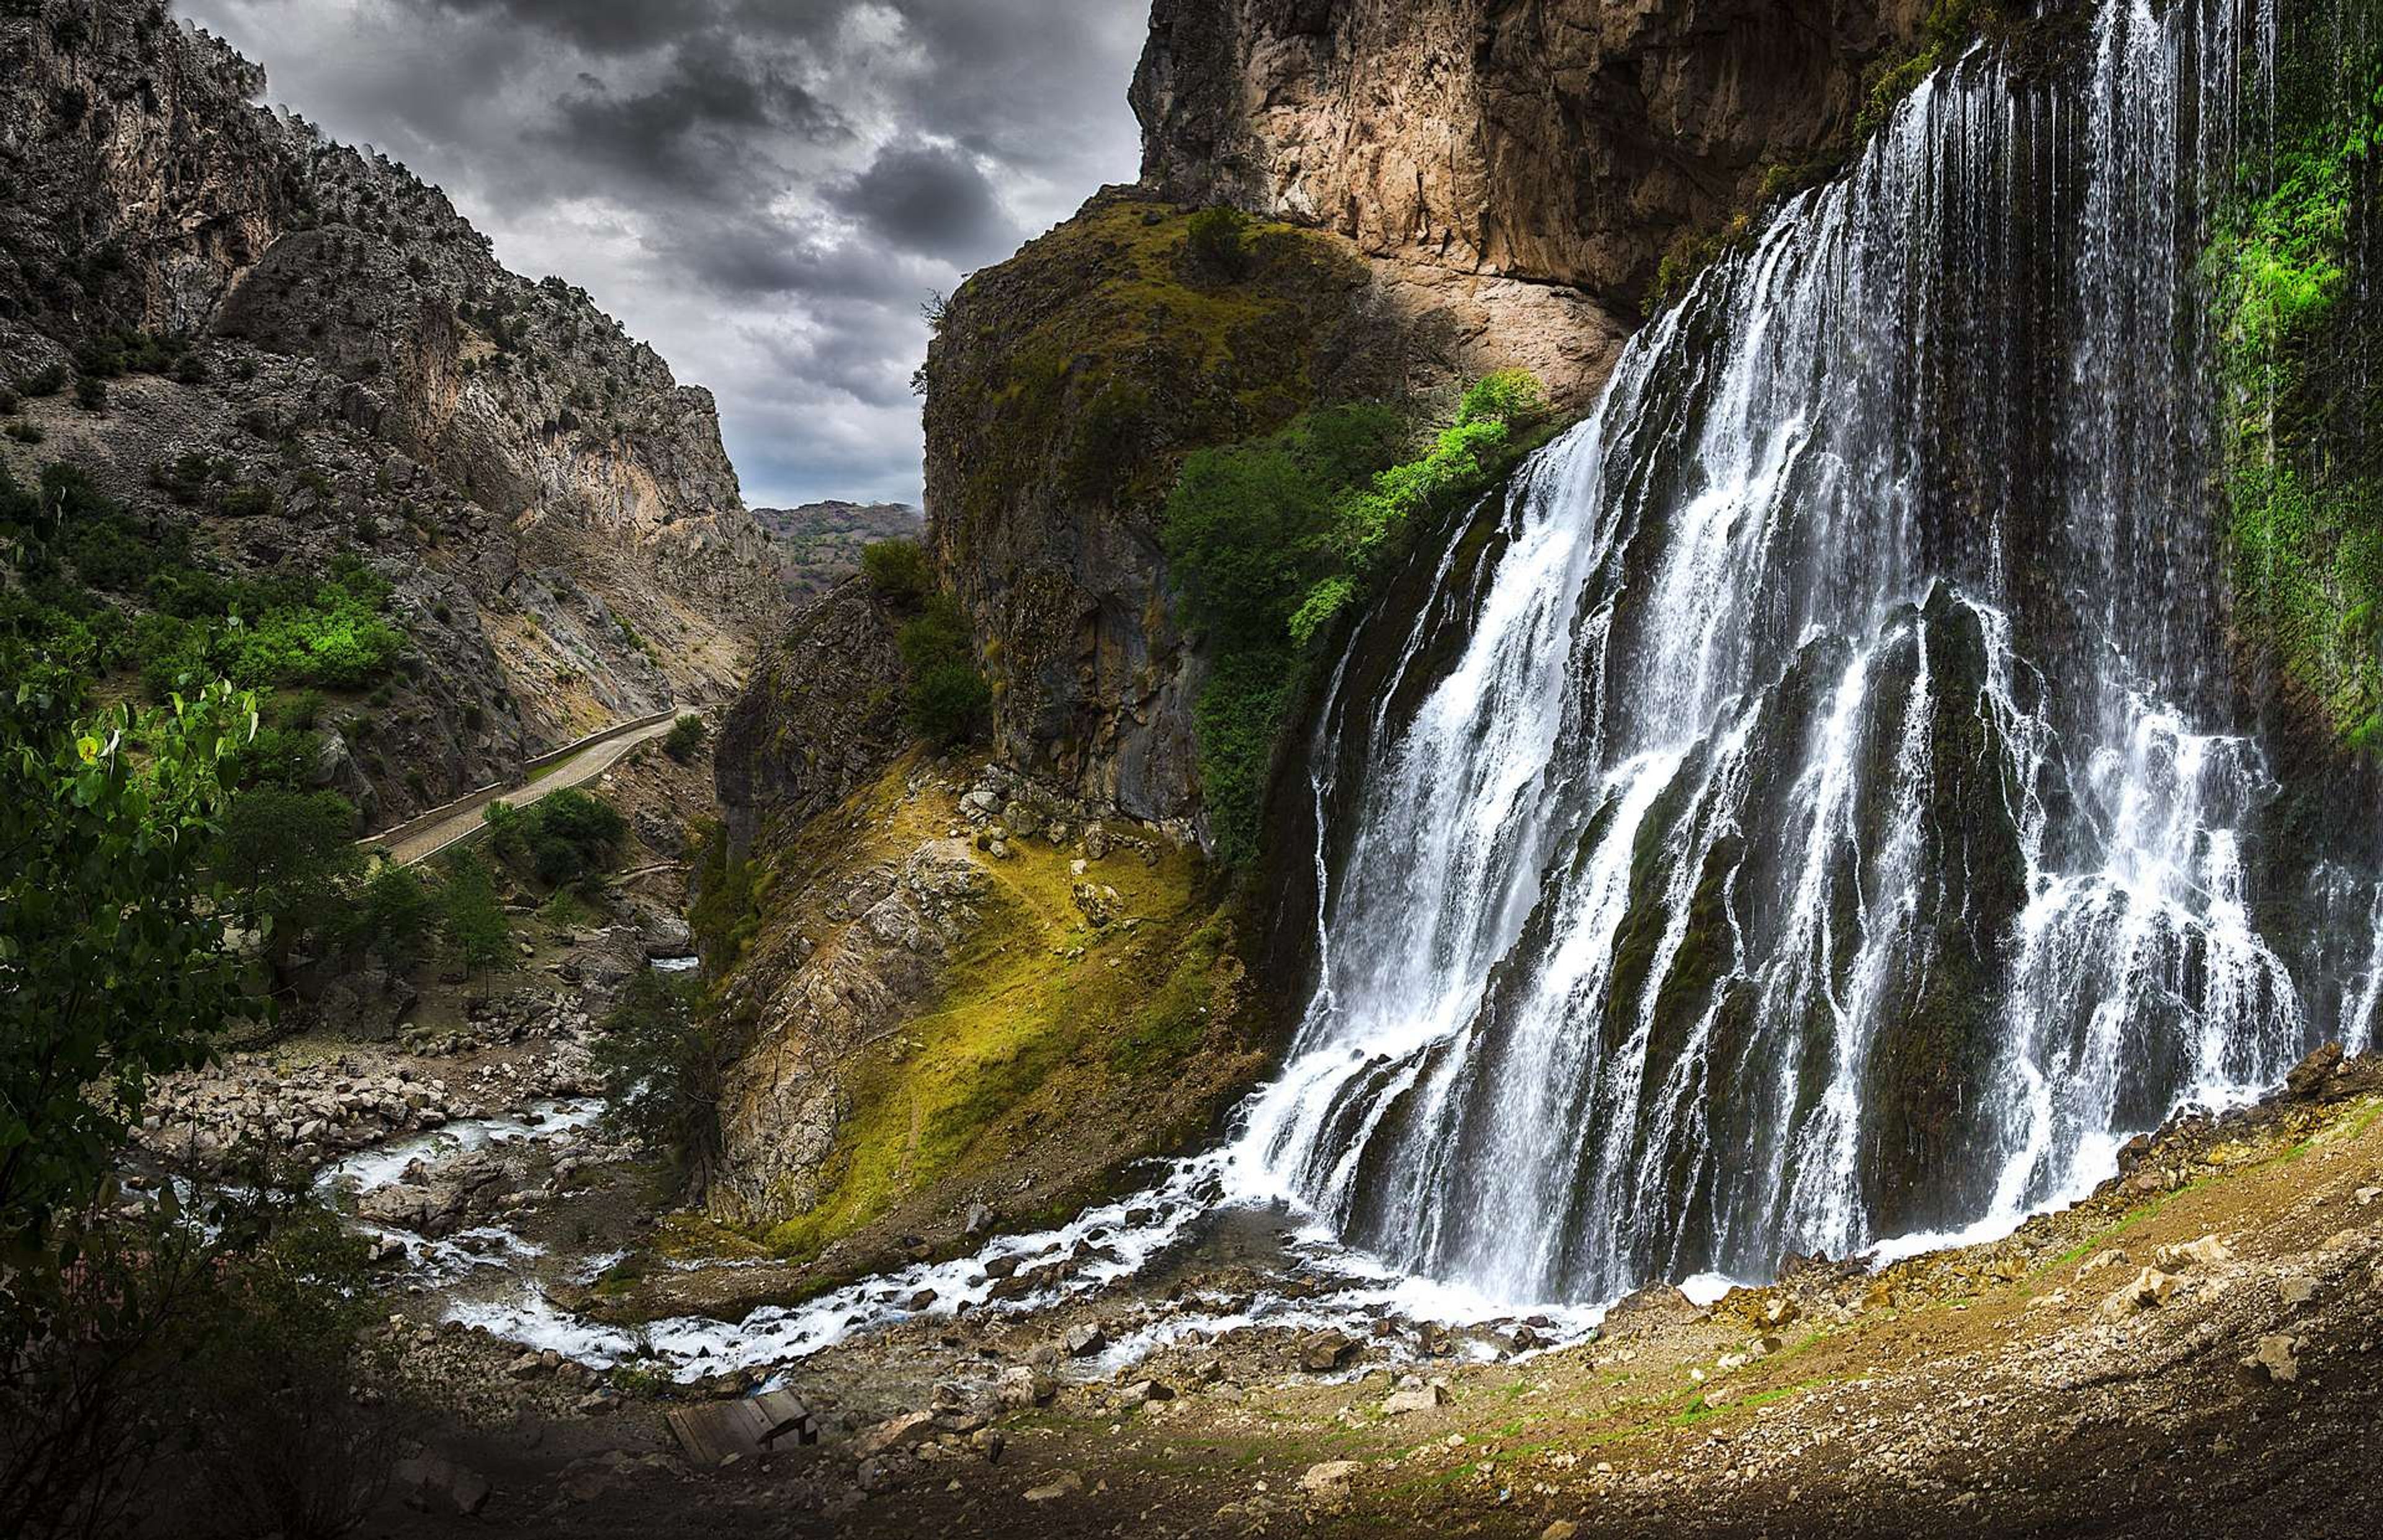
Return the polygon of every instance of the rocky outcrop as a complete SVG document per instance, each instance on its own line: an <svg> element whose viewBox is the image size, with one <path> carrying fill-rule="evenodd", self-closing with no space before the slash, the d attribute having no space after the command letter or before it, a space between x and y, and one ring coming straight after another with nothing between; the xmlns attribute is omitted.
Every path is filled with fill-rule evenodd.
<svg viewBox="0 0 2383 1540"><path fill-rule="evenodd" d="M795 617L783 635L763 649L752 678L722 725L715 751L715 781L734 862L748 859L770 829L791 834L878 776L909 741L901 697L902 664L895 647L895 620L860 578L847 580Z"/></svg>
<svg viewBox="0 0 2383 1540"><path fill-rule="evenodd" d="M385 157L331 143L301 119L258 108L263 71L151 0L16 5L0 20L0 384L56 368L76 374L135 334L171 340L175 366L111 381L104 412L50 396L21 407L42 447L5 446L21 480L44 460L71 460L141 510L191 524L209 558L236 572L319 573L334 555L354 549L398 586L389 607L417 652L374 716L378 737L361 765L383 820L504 774L524 757L621 718L726 693L779 595L765 537L745 511L711 402L570 285L512 275L443 195Z"/></svg>
<svg viewBox="0 0 2383 1540"><path fill-rule="evenodd" d="M1345 242L1277 225L1252 233L1241 272L1216 271L1192 252L1186 212L1130 190L1111 189L1006 264L977 274L953 298L928 354L926 429L929 541L938 568L973 617L996 694L995 743L1004 759L1087 800L1113 803L1137 818L1182 818L1197 807L1192 715L1199 668L1172 619L1157 524L1166 491L1187 452L1270 431L1317 400L1401 395L1430 345L1391 316L1364 264Z"/></svg>
<svg viewBox="0 0 2383 1540"><path fill-rule="evenodd" d="M1228 203L1345 234L1365 253L1438 276L1415 280L1438 285L1484 277L1581 289L1614 317L1636 315L1665 251L1685 230L1714 228L1748 203L1771 167L1793 168L1848 142L1872 67L1915 35L1927 7L1919 0L1158 0L1130 99L1144 127L1144 181L1187 202Z"/></svg>
<svg viewBox="0 0 2383 1540"><path fill-rule="evenodd" d="M1142 188L1105 192L1073 220L962 288L942 320L927 367L928 508L933 553L974 618L998 692L997 746L1016 765L1143 816L1181 817L1197 809L1191 710L1201 664L1173 625L1156 525L1159 503L1186 451L1267 432L1305 408L1352 397L1415 398L1499 367L1529 367L1567 411L1586 408L1643 310L1666 251L1754 203L1758 192L1850 145L1871 73L1907 51L1920 23L1920 0L1732 0L1423 4L1416 0L1160 0L1131 97L1146 136ZM1189 210L1221 203L1266 219L1252 272L1229 279L1185 254Z"/></svg>

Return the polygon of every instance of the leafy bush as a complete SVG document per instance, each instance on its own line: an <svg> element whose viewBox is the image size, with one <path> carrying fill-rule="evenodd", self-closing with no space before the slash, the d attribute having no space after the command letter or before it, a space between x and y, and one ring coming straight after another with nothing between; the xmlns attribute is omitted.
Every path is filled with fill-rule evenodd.
<svg viewBox="0 0 2383 1540"><path fill-rule="evenodd" d="M699 715L689 713L679 717L662 741L664 751L676 760L685 762L691 758L704 742L707 733L705 722Z"/></svg>
<svg viewBox="0 0 2383 1540"><path fill-rule="evenodd" d="M1251 220L1241 211L1226 205L1203 209L1188 221L1187 250L1194 262L1212 274L1231 281L1246 277L1249 269L1248 233Z"/></svg>
<svg viewBox="0 0 2383 1540"><path fill-rule="evenodd" d="M895 538L870 543L861 551L861 570L875 596L891 607L903 611L915 610L933 589L933 582L925 552L918 540Z"/></svg>
<svg viewBox="0 0 2383 1540"><path fill-rule="evenodd" d="M939 595L928 600L920 613L897 633L897 647L909 675L908 704L911 726L934 747L946 748L979 738L988 728L992 696L989 683L976 665L972 637L967 616L956 599Z"/></svg>
<svg viewBox="0 0 2383 1540"><path fill-rule="evenodd" d="M245 908L264 924L278 950L316 930L336 910L345 883L362 873L363 857L352 842L356 831L357 810L346 798L328 791L303 793L275 784L241 792L232 803L215 857L220 879L245 896Z"/></svg>
<svg viewBox="0 0 2383 1540"><path fill-rule="evenodd" d="M410 969L420 958L432 931L441 918L439 902L414 869L387 860L378 866L364 885L356 903L350 943L377 953L387 966L401 972Z"/></svg>
<svg viewBox="0 0 2383 1540"><path fill-rule="evenodd" d="M108 392L105 381L97 376L86 375L77 379L74 396L75 403L84 410L96 413L105 411L108 400Z"/></svg>
<svg viewBox="0 0 2383 1540"><path fill-rule="evenodd" d="M61 364L53 362L20 380L18 387L19 393L30 399L38 399L56 395L65 389L70 379L68 371Z"/></svg>
<svg viewBox="0 0 2383 1540"><path fill-rule="evenodd" d="M499 855L511 865L526 859L537 880L557 887L607 870L626 834L626 823L618 810L601 798L577 787L564 787L522 808L500 800L489 805L483 815Z"/></svg>
<svg viewBox="0 0 2383 1540"><path fill-rule="evenodd" d="M1215 668L1195 707L1205 812L1220 859L1243 865L1257 853L1266 774L1308 650L1426 519L1485 495L1539 441L1550 410L1537 380L1524 371L1488 376L1465 392L1454 419L1422 456L1401 462L1405 428L1398 413L1379 405L1346 406L1313 413L1271 437L1189 456L1165 511L1161 534L1187 620L1206 637Z"/></svg>
<svg viewBox="0 0 2383 1540"><path fill-rule="evenodd" d="M4 636L0 640L0 1236L37 1233L52 1214L87 1201L109 1174L140 1115L151 1076L197 1066L223 1028L264 1015L264 1004L243 991L244 964L228 943L227 926L246 920L240 894L218 879L209 856L232 807L221 763L254 723L253 702L217 682L176 709L140 712L120 705L84 720L77 669Z"/></svg>

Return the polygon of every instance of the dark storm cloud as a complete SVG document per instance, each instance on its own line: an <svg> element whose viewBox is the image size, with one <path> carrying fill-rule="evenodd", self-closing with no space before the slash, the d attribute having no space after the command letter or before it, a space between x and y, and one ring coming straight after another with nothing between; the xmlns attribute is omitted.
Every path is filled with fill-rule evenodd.
<svg viewBox="0 0 2383 1540"><path fill-rule="evenodd" d="M730 55L706 47L675 48L661 79L649 87L616 92L603 77L586 73L552 104L552 121L536 134L586 187L641 186L650 193L711 202L784 179L793 173L771 154L778 136L821 147L853 140L855 133L833 106L765 68L755 71Z"/></svg>
<svg viewBox="0 0 2383 1540"><path fill-rule="evenodd" d="M890 246L964 261L976 254L1015 242L1015 228L1001 207L992 183L970 156L956 149L916 144L883 148L865 171L829 189L829 202Z"/></svg>
<svg viewBox="0 0 2383 1540"><path fill-rule="evenodd" d="M623 52L649 46L682 33L689 13L708 8L673 0L433 0L433 7L464 17L496 19L518 27L547 32L599 52Z"/></svg>
<svg viewBox="0 0 2383 1540"><path fill-rule="evenodd" d="M1139 151L1123 97L1148 10L1135 0L181 0L187 12L268 66L273 94L341 139L373 143L444 188L517 269L576 281L673 361L682 377L713 387L750 500L769 504L830 495L917 497L919 415L907 384L926 342L919 304L1066 215L1100 183L1131 177Z"/></svg>

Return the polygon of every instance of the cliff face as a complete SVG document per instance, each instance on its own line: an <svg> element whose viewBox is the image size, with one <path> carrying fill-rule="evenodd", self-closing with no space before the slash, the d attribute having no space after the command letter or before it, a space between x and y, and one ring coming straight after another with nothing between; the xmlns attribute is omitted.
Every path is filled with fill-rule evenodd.
<svg viewBox="0 0 2383 1540"><path fill-rule="evenodd" d="M1402 0L1158 0L1132 99L1146 133L1143 187L1113 193L955 295L927 364L928 511L935 556L975 617L997 687L997 745L1006 759L1143 817L1178 818L1197 812L1189 709L1200 667L1172 626L1155 514L1187 451L1269 431L1298 412L1336 399L1426 396L1497 367L1529 367L1565 410L1585 409L1642 310L1667 249L1725 224L1766 181L1849 143L1870 75L1917 32L1920 0L1541 0L1529 4ZM1273 222L1269 260L1236 287L1204 278L1181 253L1186 210L1222 203Z"/></svg>
<svg viewBox="0 0 2383 1540"><path fill-rule="evenodd" d="M188 363L113 381L104 412L51 398L24 404L42 447L5 446L20 478L49 459L75 462L142 512L190 524L201 548L232 571L318 573L332 555L354 549L398 586L389 610L414 649L356 786L377 820L501 773L523 755L623 716L724 694L739 677L776 587L765 538L745 511L708 393L677 385L666 364L570 286L512 275L442 195L386 159L327 142L303 122L259 108L264 72L210 37L178 26L154 0L110 0L96 6L15 6L0 30L0 381L91 369L95 350L134 333L172 339ZM212 462L211 490L162 497L163 470L191 456Z"/></svg>
<svg viewBox="0 0 2383 1540"><path fill-rule="evenodd" d="M1715 227L1748 203L1768 167L1795 167L1850 134L1871 66L1918 32L1921 0L1155 0L1151 37L1130 95L1145 131L1144 181L1187 202L1226 203L1345 234L1368 254L1448 276L1489 276L1583 289L1616 317L1636 315L1665 250L1683 231Z"/></svg>

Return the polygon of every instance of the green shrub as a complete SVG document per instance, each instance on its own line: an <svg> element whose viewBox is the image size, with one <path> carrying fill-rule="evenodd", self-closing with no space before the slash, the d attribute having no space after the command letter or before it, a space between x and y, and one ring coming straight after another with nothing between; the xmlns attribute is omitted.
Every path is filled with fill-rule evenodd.
<svg viewBox="0 0 2383 1540"><path fill-rule="evenodd" d="M277 952L317 933L338 911L344 884L362 873L363 857L352 842L356 831L357 808L336 792L302 792L275 784L244 790L233 800L214 863L220 879L245 896L246 909L267 922Z"/></svg>
<svg viewBox="0 0 2383 1540"><path fill-rule="evenodd" d="M86 375L77 378L74 399L77 405L86 411L97 413L105 411L108 400L108 392L105 381L97 376Z"/></svg>
<svg viewBox="0 0 2383 1540"><path fill-rule="evenodd" d="M20 394L30 399L39 399L56 395L66 388L71 377L63 364L51 363L20 380L18 388Z"/></svg>
<svg viewBox="0 0 2383 1540"><path fill-rule="evenodd" d="M1195 708L1205 814L1219 858L1239 866L1258 855L1266 774L1310 648L1426 519L1487 494L1542 439L1551 409L1537 379L1524 371L1505 371L1484 377L1464 394L1454 419L1422 456L1401 462L1406 430L1398 413L1379 405L1346 406L1313 413L1270 437L1188 456L1163 514L1162 537L1186 620L1204 637L1214 667Z"/></svg>
<svg viewBox="0 0 2383 1540"><path fill-rule="evenodd" d="M664 751L676 760L685 762L691 758L705 740L707 730L703 719L698 715L688 713L679 717L662 741Z"/></svg>
<svg viewBox="0 0 2383 1540"><path fill-rule="evenodd" d="M914 539L896 538L870 543L861 552L861 569L873 593L885 604L904 611L916 610L934 587L924 548Z"/></svg>
<svg viewBox="0 0 2383 1540"><path fill-rule="evenodd" d="M500 857L512 865L526 859L531 872L541 881L556 886L575 882L608 869L626 834L626 819L607 801L579 788L566 786L523 808L500 801L490 804L483 815Z"/></svg>
<svg viewBox="0 0 2383 1540"><path fill-rule="evenodd" d="M1250 267L1248 240L1250 219L1237 208L1219 206L1202 210L1188 220L1187 250L1194 262L1213 275L1235 281L1247 276Z"/></svg>
<svg viewBox="0 0 2383 1540"><path fill-rule="evenodd" d="M278 497L270 487L259 486L242 486L227 488L216 499L216 510L226 517L245 518L270 516L278 506Z"/></svg>
<svg viewBox="0 0 2383 1540"><path fill-rule="evenodd" d="M15 421L7 424L5 430L8 437L18 442L28 445L37 445L44 441L46 437L45 430L40 424L29 421Z"/></svg>
<svg viewBox="0 0 2383 1540"><path fill-rule="evenodd" d="M992 698L990 684L976 664L971 632L965 611L950 596L935 596L897 634L897 647L909 676L908 697L910 721L915 731L939 750L975 740L988 729Z"/></svg>
<svg viewBox="0 0 2383 1540"><path fill-rule="evenodd" d="M433 930L441 918L439 900L426 885L414 869L384 860L364 883L355 907L355 930L351 942L377 953L387 966L401 972L410 970L420 959Z"/></svg>

